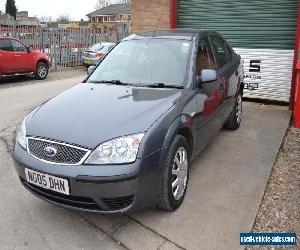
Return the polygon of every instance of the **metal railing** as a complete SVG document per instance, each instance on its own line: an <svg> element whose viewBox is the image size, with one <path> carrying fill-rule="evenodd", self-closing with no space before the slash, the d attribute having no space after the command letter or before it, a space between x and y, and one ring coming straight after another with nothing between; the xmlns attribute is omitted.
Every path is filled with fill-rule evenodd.
<svg viewBox="0 0 300 250"><path fill-rule="evenodd" d="M73 67L82 65L82 55L83 51L92 45L99 42L117 42L117 34L109 29L105 30L99 30L87 28L52 28L32 27L0 25L0 36L7 36L16 38L20 40L25 44L35 50L41 51L47 54L51 61L52 67L56 69L59 67Z"/></svg>

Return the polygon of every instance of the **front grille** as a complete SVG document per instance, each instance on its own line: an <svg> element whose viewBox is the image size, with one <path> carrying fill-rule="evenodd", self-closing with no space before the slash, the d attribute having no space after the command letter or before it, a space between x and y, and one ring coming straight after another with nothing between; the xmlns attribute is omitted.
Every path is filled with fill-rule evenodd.
<svg viewBox="0 0 300 250"><path fill-rule="evenodd" d="M59 164L76 165L82 163L86 158L90 152L90 150L67 144L47 140L38 138L28 138L28 152L37 158L49 162ZM54 148L56 150L56 154L52 156L48 156L45 152L45 148L48 147Z"/></svg>
<svg viewBox="0 0 300 250"><path fill-rule="evenodd" d="M50 201L52 201L59 204L70 206L75 208L79 208L83 209L92 210L102 211L101 207L92 199L87 197L83 197L73 196L69 195L69 196L62 194L33 185L29 183L22 179L21 180L22 184L33 193Z"/></svg>
<svg viewBox="0 0 300 250"><path fill-rule="evenodd" d="M130 196L128 196L116 198L102 198L102 200L105 204L110 210L120 210L129 207L131 204L132 206L134 196L132 195Z"/></svg>

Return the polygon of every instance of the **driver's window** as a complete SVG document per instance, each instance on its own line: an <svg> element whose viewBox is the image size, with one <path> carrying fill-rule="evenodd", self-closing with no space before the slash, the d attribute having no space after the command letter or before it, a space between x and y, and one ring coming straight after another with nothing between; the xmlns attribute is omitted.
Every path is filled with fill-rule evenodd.
<svg viewBox="0 0 300 250"><path fill-rule="evenodd" d="M26 52L27 50L27 48L21 43L15 40L11 40L13 48L14 48L14 51L19 52Z"/></svg>
<svg viewBox="0 0 300 250"><path fill-rule="evenodd" d="M203 69L216 69L216 65L214 57L207 38L205 38L200 41L198 45L198 50L196 64L196 69L197 75L199 75Z"/></svg>

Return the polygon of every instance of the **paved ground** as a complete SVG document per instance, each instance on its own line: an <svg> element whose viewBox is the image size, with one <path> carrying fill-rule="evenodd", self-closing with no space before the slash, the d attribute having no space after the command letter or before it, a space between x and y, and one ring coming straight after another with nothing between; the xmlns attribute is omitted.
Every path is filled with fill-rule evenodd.
<svg viewBox="0 0 300 250"><path fill-rule="evenodd" d="M64 68L64 70L57 70L56 72L50 71L47 77L43 82L50 82L69 78L85 76L87 71L88 70L84 67L78 67L77 71L72 69L73 68ZM12 87L34 84L40 83L40 81L35 81L33 75L29 75L25 76L9 76L1 78L0 79L0 89L2 89Z"/></svg>
<svg viewBox="0 0 300 250"><path fill-rule="evenodd" d="M268 178L279 148L289 122L290 115L286 107L266 106L253 103L245 103L243 124L238 132L223 131L192 164L191 175L186 199L182 207L174 213L169 213L158 210L150 211L144 211L127 215L116 215L104 216L78 213L58 208L37 199L22 187L14 170L12 160L9 153L16 124L21 121L24 115L37 105L80 81L84 76L84 70L66 74L61 73L51 73L48 81L37 82L30 79L14 84L0 83L0 221L0 236L1 248L14 249L51 249L55 248L68 249L179 249L240 249L239 242L239 232L250 232L260 204Z"/></svg>
<svg viewBox="0 0 300 250"><path fill-rule="evenodd" d="M300 249L300 166L300 130L292 127L289 128L274 166L271 173L265 193L252 230L254 232L262 232L266 233L277 232L295 232L297 236L297 246L291 247L286 249ZM271 246L254 246L246 248L248 250L273 250Z"/></svg>

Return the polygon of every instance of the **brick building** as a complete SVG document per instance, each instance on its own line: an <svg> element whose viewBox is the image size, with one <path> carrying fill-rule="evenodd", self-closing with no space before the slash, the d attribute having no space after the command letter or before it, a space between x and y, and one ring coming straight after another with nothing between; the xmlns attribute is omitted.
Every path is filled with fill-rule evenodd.
<svg viewBox="0 0 300 250"><path fill-rule="evenodd" d="M86 15L89 17L90 26L94 28L114 28L116 23L129 23L131 20L131 12L130 3L126 3L128 4L113 4L95 11Z"/></svg>
<svg viewBox="0 0 300 250"><path fill-rule="evenodd" d="M131 28L132 32L150 31L155 29L156 25L158 25L158 29L168 29L170 21L170 0L151 0L153 1L145 0L131 0L131 13L132 19Z"/></svg>

